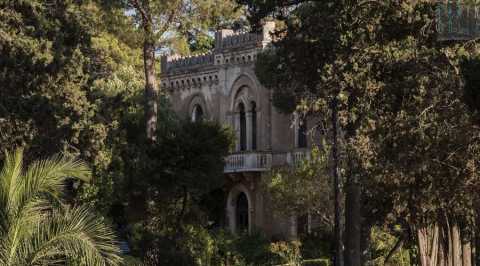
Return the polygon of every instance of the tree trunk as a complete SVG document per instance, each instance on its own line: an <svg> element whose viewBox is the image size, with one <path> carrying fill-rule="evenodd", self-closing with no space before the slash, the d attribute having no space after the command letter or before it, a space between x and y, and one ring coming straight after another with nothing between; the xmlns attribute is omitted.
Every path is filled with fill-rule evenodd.
<svg viewBox="0 0 480 266"><path fill-rule="evenodd" d="M423 226L417 229L417 241L419 252L419 258L421 266L437 266L439 246L439 228L437 224L432 226Z"/></svg>
<svg viewBox="0 0 480 266"><path fill-rule="evenodd" d="M438 260L438 266L447 266L447 261L448 263L447 256L447 242L448 238L446 234L445 233L444 227L440 227L439 236L439 241Z"/></svg>
<svg viewBox="0 0 480 266"><path fill-rule="evenodd" d="M471 262L472 266L474 266L478 265L476 261L477 256L476 247L476 242L473 241L476 241L476 238L473 238L472 240L471 251L471 260L472 260Z"/></svg>
<svg viewBox="0 0 480 266"><path fill-rule="evenodd" d="M370 259L370 246L371 230L371 226L365 222L364 215L362 211L362 217L361 238L361 265L365 265Z"/></svg>
<svg viewBox="0 0 480 266"><path fill-rule="evenodd" d="M462 243L462 254L463 266L472 266L472 258L471 245L471 241L469 240Z"/></svg>
<svg viewBox="0 0 480 266"><path fill-rule="evenodd" d="M360 198L361 196L360 187L355 177L350 174L349 179L350 179L347 185L346 198L346 224L345 231L346 229L345 265L348 266L361 266L361 233Z"/></svg>
<svg viewBox="0 0 480 266"><path fill-rule="evenodd" d="M157 104L158 88L156 79L155 58L155 41L153 36L154 34L152 28L151 22L145 20L143 25L145 38L143 50L144 56L145 84L145 109L146 135L147 139L151 141L156 141L156 136L158 108Z"/></svg>
<svg viewBox="0 0 480 266"><path fill-rule="evenodd" d="M187 205L188 198L188 194L186 186L182 186L182 206L180 212L177 217L176 227L179 228L181 228L182 223L185 213Z"/></svg>
<svg viewBox="0 0 480 266"><path fill-rule="evenodd" d="M473 249L473 264L476 265L480 266L480 203L476 202L475 207L475 228L474 235L475 233L474 239L475 241Z"/></svg>
<svg viewBox="0 0 480 266"><path fill-rule="evenodd" d="M341 197L340 184L338 170L339 159L338 156L338 143L337 139L338 137L337 108L337 99L335 98L332 102L332 124L333 130L332 139L333 137L332 146L333 165L334 191L334 198L335 196L334 205L335 216L334 219L334 244L335 248L334 263L335 266L344 266L343 253L343 244L341 222L341 212L340 208L341 204Z"/></svg>
<svg viewBox="0 0 480 266"><path fill-rule="evenodd" d="M461 266L462 264L462 258L461 260L462 255L462 251L460 235L460 231L457 223L455 222L454 222L451 227L452 250L452 265L455 266Z"/></svg>

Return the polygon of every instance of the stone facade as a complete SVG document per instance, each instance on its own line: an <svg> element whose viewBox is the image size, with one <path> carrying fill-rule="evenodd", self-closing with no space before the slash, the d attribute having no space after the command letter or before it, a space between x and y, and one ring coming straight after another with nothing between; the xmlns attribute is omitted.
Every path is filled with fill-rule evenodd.
<svg viewBox="0 0 480 266"><path fill-rule="evenodd" d="M230 30L220 30L215 35L215 47L210 53L191 57L165 56L161 58L161 87L168 90L174 111L182 117L195 120L202 119L217 121L234 129L236 136L236 151L226 158L225 173L226 181L225 224L232 232L260 230L268 235L281 235L294 238L297 234L296 217L274 217L268 206L268 197L261 191L259 183L263 175L275 167L296 163L308 155L308 142L305 135L305 123L296 122L294 115L281 114L272 105L271 92L260 84L254 72L254 63L259 52L267 48L271 40L270 34L274 27L273 22L266 22L260 34L246 33L236 33Z"/></svg>

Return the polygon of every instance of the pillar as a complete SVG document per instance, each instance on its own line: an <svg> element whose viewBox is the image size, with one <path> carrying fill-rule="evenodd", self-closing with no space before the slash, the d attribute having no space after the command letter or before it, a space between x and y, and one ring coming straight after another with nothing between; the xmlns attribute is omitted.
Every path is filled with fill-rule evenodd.
<svg viewBox="0 0 480 266"><path fill-rule="evenodd" d="M240 127L240 115L239 113L235 113L233 116L233 123L235 132L236 140L236 151L240 151L240 140L241 136Z"/></svg>
<svg viewBox="0 0 480 266"><path fill-rule="evenodd" d="M246 112L246 150L252 150L252 113L253 112L250 111Z"/></svg>

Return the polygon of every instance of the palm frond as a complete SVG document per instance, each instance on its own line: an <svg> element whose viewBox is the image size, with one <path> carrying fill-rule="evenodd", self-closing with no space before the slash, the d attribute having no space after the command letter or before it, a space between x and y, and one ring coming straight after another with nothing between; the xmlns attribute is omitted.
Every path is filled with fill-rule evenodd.
<svg viewBox="0 0 480 266"><path fill-rule="evenodd" d="M92 215L92 211L87 206L81 206L71 209L66 209L63 211L55 211L47 220L43 220L37 227L38 231L34 234L34 238L25 243L26 247L22 247L22 250L30 251L28 256L27 264L40 264L48 262L59 257L67 257L79 259L87 265L116 265L121 261L119 246L114 233L103 221L96 216Z"/></svg>
<svg viewBox="0 0 480 266"><path fill-rule="evenodd" d="M17 187L18 181L21 177L22 172L23 150L18 148L13 154L5 152L5 157L2 169L0 172L0 207L5 211L10 212L12 207L11 204L12 199L17 192Z"/></svg>
<svg viewBox="0 0 480 266"><path fill-rule="evenodd" d="M113 231L87 207L71 207L63 204L61 195L67 178L77 178L84 181L89 181L91 177L90 169L83 162L67 156L57 155L49 159L36 161L24 171L22 163L23 151L19 149L12 154L7 152L0 175L0 265L51 265L62 264L69 258L74 258L88 265L117 265L121 262L120 251Z"/></svg>

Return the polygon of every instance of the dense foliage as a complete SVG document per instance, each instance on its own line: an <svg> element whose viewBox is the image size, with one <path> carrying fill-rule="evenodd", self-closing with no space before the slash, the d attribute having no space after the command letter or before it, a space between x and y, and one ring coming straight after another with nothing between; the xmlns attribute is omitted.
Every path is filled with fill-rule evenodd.
<svg viewBox="0 0 480 266"><path fill-rule="evenodd" d="M49 159L36 161L28 166L23 166L23 151L19 149L14 153L6 153L2 169L0 173L0 264L5 265L51 265L74 261L83 265L118 265L122 261L119 255L120 251L113 231L103 220L98 218L87 206L70 206L65 204L65 188L68 178L78 178L88 182L90 178L90 171L83 162L63 156L56 156Z"/></svg>
<svg viewBox="0 0 480 266"><path fill-rule="evenodd" d="M475 43L438 42L435 37L435 4L421 1L240 1L248 4L252 22L270 15L284 22L285 26L277 31L278 38L272 50L261 56L257 62L256 71L263 84L272 90L275 105L285 112L300 111L311 114L324 116L330 114L334 102L339 114L338 122L343 132L342 146L343 154L342 161L347 187L346 215L347 231L361 221L367 229L372 224L400 224L411 240L418 241L419 261L422 265L432 265L450 259L455 265L462 258L461 252L453 254L452 250L464 249L464 258L469 258L469 245L473 231L479 179L477 173L478 130L471 115L477 116L477 90L475 74L477 47ZM346 263L359 263L360 238L354 239L358 232L347 232ZM359 198L349 197L355 193L347 188L360 185L363 192L363 219L355 215Z"/></svg>
<svg viewBox="0 0 480 266"><path fill-rule="evenodd" d="M40 156L50 155L59 151L79 156L92 166L92 187L78 183L75 202L88 204L113 220L121 237L130 240L133 252L137 251L135 234L140 233L141 245L148 244L148 235L169 233L185 221L196 223L200 218L204 225L208 218L202 214L212 206L198 207L197 203L206 201L205 193L222 185L223 158L230 146L230 132L213 123L193 123L181 121L169 111L167 100L163 95L159 97L159 118L163 123L158 127L159 142L148 146L142 133L143 91L143 76L141 54L142 35L135 26L135 19L127 15L122 6L109 5L102 1L89 1L81 3L67 1L52 5L45 1L3 1L0 5L0 48L2 56L0 63L0 148L7 149L22 145L28 151L26 161L31 161ZM135 222L146 226L141 230L135 230ZM149 202L159 202L153 207ZM209 217L219 214L211 213ZM143 256L143 252L135 255Z"/></svg>
<svg viewBox="0 0 480 266"><path fill-rule="evenodd" d="M54 229L77 225L108 242L112 235L104 224L95 220L93 209L112 220L121 238L128 241L132 255L154 265L202 265L295 263L329 255L330 248L333 201L330 158L338 159L345 196L346 233L346 263L397 264L405 260L425 265L468 264L473 242L478 235L479 178L478 174L480 105L479 86L480 51L476 42L436 41L435 4L424 1L390 0L386 1L236 0L244 6L239 7L232 1L206 0L170 0L164 1L130 0L51 1L26 0L22 1L0 1L0 148L10 150L21 146L27 150L26 163L60 152L80 157L92 167L91 185L76 180L70 204L82 206L78 209L65 207L48 194L56 196L64 174L85 178L84 166L60 157L49 163L35 163L24 171L19 170L20 157L0 155L6 169L1 174L2 196L0 262L7 265L26 264L32 259L65 260L58 254L38 252L38 245L60 233ZM230 236L218 230L224 223L223 158L229 151L232 140L231 131L213 122L193 123L176 117L170 110L168 99L157 83L158 64L155 53L179 53L184 55L207 52L213 45L212 31L221 27L247 28L244 7L255 31L264 18L275 19L278 26L272 47L258 56L255 71L262 84L273 91L273 103L281 112L316 117L326 130L322 136L328 143L314 150L311 159L295 168L277 169L263 180L275 210L283 215L319 214L328 228L318 236L302 236L301 242L280 242L272 244L260 235L249 237ZM70 255L68 247L85 254L79 260L118 262L118 249L108 245L99 245L101 256L84 246L86 239L70 238L54 251ZM40 166L57 167L61 163L81 167L80 172L61 170L50 187L27 188L45 178ZM23 239L37 239L19 244L10 235L17 230ZM46 225L36 237L32 224ZM331 140L338 128L339 144ZM5 180L20 180L15 188ZM25 205L28 217L46 219L27 219L21 208ZM145 121L150 128L145 135ZM339 149L339 156L329 155ZM33 206L24 203L32 198Z"/></svg>

